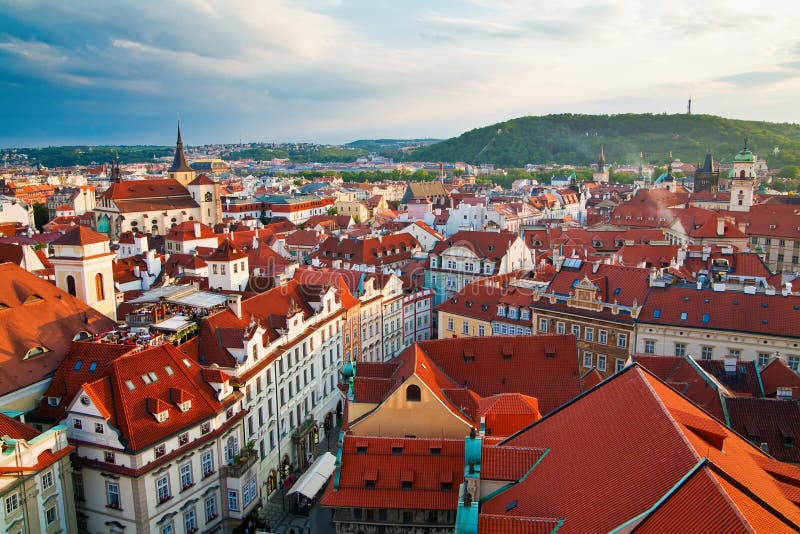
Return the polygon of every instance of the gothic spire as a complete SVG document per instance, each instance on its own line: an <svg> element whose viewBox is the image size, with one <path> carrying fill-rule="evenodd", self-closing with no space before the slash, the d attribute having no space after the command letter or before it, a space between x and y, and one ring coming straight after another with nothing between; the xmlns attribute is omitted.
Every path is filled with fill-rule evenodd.
<svg viewBox="0 0 800 534"><path fill-rule="evenodd" d="M171 166L168 170L170 172L181 172L192 171L188 164L184 151L180 128L180 123L178 119L178 126L176 148L173 162Z"/></svg>

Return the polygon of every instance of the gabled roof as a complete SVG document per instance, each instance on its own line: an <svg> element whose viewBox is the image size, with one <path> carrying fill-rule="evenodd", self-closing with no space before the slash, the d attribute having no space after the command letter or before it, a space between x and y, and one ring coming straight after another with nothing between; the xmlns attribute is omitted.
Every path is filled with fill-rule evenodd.
<svg viewBox="0 0 800 534"><path fill-rule="evenodd" d="M509 248L518 237L515 233L503 231L499 232L463 231L458 231L445 240L437 242L431 252L434 254L441 254L448 249L454 246L465 247L472 251L480 258L492 259L499 262L506 254Z"/></svg>
<svg viewBox="0 0 800 534"><path fill-rule="evenodd" d="M800 442L800 407L797 401L761 398L724 398L731 428L747 439L751 440L758 447L762 442L767 444L766 452L775 458L783 462L800 463L800 451L797 446Z"/></svg>
<svg viewBox="0 0 800 534"><path fill-rule="evenodd" d="M225 238L219 245L213 253L204 259L208 262L218 261L223 262L230 262L245 258L249 255L238 247L229 239Z"/></svg>
<svg viewBox="0 0 800 534"><path fill-rule="evenodd" d="M191 181L188 185L192 186L205 185L216 185L216 182L210 179L207 175L203 174L199 174L195 179Z"/></svg>
<svg viewBox="0 0 800 534"><path fill-rule="evenodd" d="M78 299L59 289L55 285L32 274L11 263L2 263L0 267L0 395L13 391L43 380L53 373L68 351L75 336L84 331L94 334L110 330L116 326L115 322ZM26 358L27 353L36 347L43 347L47 351Z"/></svg>
<svg viewBox="0 0 800 534"><path fill-rule="evenodd" d="M753 295L735 292L716 292L709 289L699 291L693 288L673 287L652 287L637 320L641 323L743 332L780 336L785 336L797 331L796 326L800 318L800 297L794 296L769 295L758 293Z"/></svg>
<svg viewBox="0 0 800 534"><path fill-rule="evenodd" d="M355 436L347 434L343 440L340 466L325 491L321 500L322 504L329 507L387 508L411 510L455 510L459 499L458 487L464 480L464 440L407 438L390 438ZM403 489L403 482L410 483L410 489ZM448 484L446 489L442 488L443 483ZM368 482L374 487L367 489Z"/></svg>
<svg viewBox="0 0 800 534"><path fill-rule="evenodd" d="M105 413L109 422L120 431L120 436L129 451L138 451L180 431L214 416L234 399L222 402L217 400L213 388L203 379L201 366L189 360L184 353L168 343L136 353L130 353L112 361L101 377L83 386L83 390L96 404L101 413ZM181 390L191 396L191 407L184 412L176 401L174 390ZM153 405L154 401L163 410L168 410L168 420L159 423L153 415Z"/></svg>
<svg viewBox="0 0 800 534"><path fill-rule="evenodd" d="M800 376L790 368L786 362L781 358L773 358L764 368L760 369L760 376L765 396L772 397L776 395L778 388L791 388L792 392L792 398L796 400L800 398Z"/></svg>
<svg viewBox="0 0 800 534"><path fill-rule="evenodd" d="M150 201L160 198L173 198L188 197L191 201L191 196L186 188L176 180L172 179L150 179L148 180L133 180L116 183L112 183L110 187L103 193L103 198L116 201ZM193 205L197 206L196 201Z"/></svg>
<svg viewBox="0 0 800 534"><path fill-rule="evenodd" d="M482 397L488 397L500 393L517 393L537 398L541 413L547 413L573 398L582 391L574 335L539 335L535 336L511 336L454 338L419 342L418 346L444 373L460 386L469 388Z"/></svg>
<svg viewBox="0 0 800 534"><path fill-rule="evenodd" d="M49 386L44 395L45 399L52 397L61 398L58 406L52 406L47 402L42 402L35 411L36 419L56 424L65 417L67 407L75 396L80 390L84 383L92 382L103 376L111 362L120 357L138 349L134 346L110 343L73 342L69 351L57 369Z"/></svg>
<svg viewBox="0 0 800 534"><path fill-rule="evenodd" d="M79 225L69 231L59 238L52 242L53 245L82 246L98 243L109 242L108 236L96 232L84 226Z"/></svg>
<svg viewBox="0 0 800 534"><path fill-rule="evenodd" d="M549 451L521 481L483 503L481 513L509 517L557 518L564 520L559 532L591 532L610 531L652 510L679 491L684 481L697 470L710 463L721 477L745 488L756 504L746 511L745 520L750 526L774 522L774 516L796 530L800 524L800 509L787 496L800 486L800 469L773 461L761 451L721 424L635 363L497 446L546 447ZM699 528L691 516L676 515L670 518L667 531L682 532ZM723 484L714 489L739 505L739 496ZM770 471L776 463L789 474L778 480ZM706 512L714 515L718 508L710 506ZM507 508L515 500L516 506ZM597 457L602 450L602 461Z"/></svg>
<svg viewBox="0 0 800 534"><path fill-rule="evenodd" d="M182 242L191 241L199 239L205 239L217 237L212 228L198 221L186 221L176 225L171 228L165 238L166 240ZM199 229L199 236L196 235L195 228Z"/></svg>

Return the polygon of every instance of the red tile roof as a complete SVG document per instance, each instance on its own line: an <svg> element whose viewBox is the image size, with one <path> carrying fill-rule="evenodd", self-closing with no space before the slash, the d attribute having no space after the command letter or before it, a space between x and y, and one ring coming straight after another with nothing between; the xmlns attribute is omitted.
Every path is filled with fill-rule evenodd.
<svg viewBox="0 0 800 534"><path fill-rule="evenodd" d="M800 296L772 296L760 293L753 295L735 292L719 292L678 287L652 287L638 319L639 323L667 325L690 328L721 330L779 336L784 336L797 330L796 326L800 320Z"/></svg>
<svg viewBox="0 0 800 534"><path fill-rule="evenodd" d="M108 236L96 232L84 226L78 226L66 233L61 237L52 242L53 245L82 246L98 243L109 242Z"/></svg>
<svg viewBox="0 0 800 534"><path fill-rule="evenodd" d="M0 412L0 437L8 437L13 439L30 441L39 435L39 432L17 420L10 417Z"/></svg>
<svg viewBox="0 0 800 534"><path fill-rule="evenodd" d="M498 232L464 231L459 231L449 237L445 240L437 242L431 252L433 254L440 254L454 246L461 246L470 249L480 258L492 259L499 262L506 254L511 245L519 236L515 233L502 231Z"/></svg>
<svg viewBox="0 0 800 534"><path fill-rule="evenodd" d="M464 440L366 437L346 435L342 445L341 465L334 477L338 477L338 486L333 482L329 483L321 499L322 505L331 507L386 508L424 510L455 510L458 502L458 486L463 480L464 458ZM404 481L411 481L411 489L401 489ZM375 488L367 489L366 480L374 481ZM439 448L439 454L431 454L431 448ZM449 482L449 487L443 490L442 482ZM401 454L393 454L393 449L402 449ZM359 453L359 448L366 448L365 453Z"/></svg>
<svg viewBox="0 0 800 534"><path fill-rule="evenodd" d="M185 221L171 228L165 238L166 240L182 242L191 241L199 239L215 238L215 235L212 228L198 221ZM199 237L195 232L195 227L199 228Z"/></svg>
<svg viewBox="0 0 800 534"><path fill-rule="evenodd" d="M324 240L310 257L318 260L324 264L330 264L335 259L351 265L371 265L375 266L384 265L388 266L409 261L414 253L421 251L421 247L415 237L407 233L398 233L377 238L371 237L360 239L350 237L340 238L331 236Z"/></svg>
<svg viewBox="0 0 800 534"><path fill-rule="evenodd" d="M482 514L522 517L564 518L559 533L609 531L642 514L673 492L673 488L705 458L729 478L744 486L765 504L748 522L752 525L768 519L762 516L779 513L797 528L800 523L800 509L788 499L774 477L761 466L763 461L772 461L758 449L725 427L638 365L634 364L497 446L546 447L550 451L522 481L483 503ZM672 518L667 531L683 532L694 527L688 518ZM800 470L792 468L793 485L800 485ZM516 507L506 509L511 501L517 501ZM737 499L723 488L729 498Z"/></svg>
<svg viewBox="0 0 800 534"><path fill-rule="evenodd" d="M796 400L800 398L800 376L790 368L786 362L780 358L774 358L762 369L760 369L760 376L765 395L770 397L775 396L779 387L791 388L792 392L792 398Z"/></svg>
<svg viewBox="0 0 800 534"><path fill-rule="evenodd" d="M800 463L800 451L798 447L800 443L800 408L797 401L760 398L726 398L725 401L731 428L747 439L751 439L755 445L766 443L768 448L767 452L775 458L781 461L795 463Z"/></svg>
<svg viewBox="0 0 800 534"><path fill-rule="evenodd" d="M84 330L92 334L108 331L116 326L115 322L52 284L30 273L11 263L0 264L0 395L43 380L54 372L68 351L75 336ZM37 345L46 348L47 352L26 358L26 354Z"/></svg>
<svg viewBox="0 0 800 534"><path fill-rule="evenodd" d="M578 395L582 390L580 380L575 338L570 335L540 335L536 336L509 336L448 339L418 342L419 348L459 386L466 386L482 397L508 392L520 393L537 399L542 413L548 413ZM474 359L465 359L465 353L474 355Z"/></svg>
<svg viewBox="0 0 800 534"><path fill-rule="evenodd" d="M220 244L214 251L212 254L204 259L208 262L218 261L223 262L231 262L248 257L247 253L242 250L238 247L230 240L226 238Z"/></svg>
<svg viewBox="0 0 800 534"><path fill-rule="evenodd" d="M121 438L129 451L138 451L180 431L212 417L221 411L229 403L235 401L232 397L223 402L218 401L214 391L205 380L200 366L186 359L186 355L169 343L120 357L112 361L101 377L83 387L84 391L93 399L101 413L105 412L109 423L120 431ZM192 396L191 408L185 412L180 409L171 391L182 390ZM148 399L154 399L161 409L169 410L169 419L159 423L152 414L153 410ZM158 379L146 381L141 377L152 372ZM134 390L126 385L127 380L133 384Z"/></svg>

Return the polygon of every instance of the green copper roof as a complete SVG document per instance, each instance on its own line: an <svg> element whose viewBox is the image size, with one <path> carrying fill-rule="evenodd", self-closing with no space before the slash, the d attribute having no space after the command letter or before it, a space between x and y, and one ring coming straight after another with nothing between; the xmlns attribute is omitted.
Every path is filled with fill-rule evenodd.
<svg viewBox="0 0 800 534"><path fill-rule="evenodd" d="M755 157L749 149L745 148L736 155L734 159L735 162L756 162Z"/></svg>

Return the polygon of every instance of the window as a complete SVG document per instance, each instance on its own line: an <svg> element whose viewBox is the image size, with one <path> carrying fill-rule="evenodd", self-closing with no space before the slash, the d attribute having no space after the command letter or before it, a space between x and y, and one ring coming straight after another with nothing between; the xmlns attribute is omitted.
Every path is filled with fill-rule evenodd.
<svg viewBox="0 0 800 534"><path fill-rule="evenodd" d="M769 361L770 355L769 353L759 353L758 356L758 366L761 367L765 367Z"/></svg>
<svg viewBox="0 0 800 534"><path fill-rule="evenodd" d="M686 344L682 343L675 343L675 356L682 357L686 354Z"/></svg>
<svg viewBox="0 0 800 534"><path fill-rule="evenodd" d="M478 328L478 335L482 337L483 336L485 336L485 326L483 325L479 325Z"/></svg>
<svg viewBox="0 0 800 534"><path fill-rule="evenodd" d="M76 289L76 284L75 279L72 275L68 275L66 278L67 287L67 291L70 295L75 296L77 296Z"/></svg>
<svg viewBox="0 0 800 534"><path fill-rule="evenodd" d="M205 501L206 522L210 522L218 516L217 510L216 495L212 495L207 497Z"/></svg>
<svg viewBox="0 0 800 534"><path fill-rule="evenodd" d="M406 402L419 402L421 399L421 391L418 385L411 384L406 389Z"/></svg>
<svg viewBox="0 0 800 534"><path fill-rule="evenodd" d="M54 486L54 482L53 473L52 471L48 471L41 476L41 481L42 491L47 490Z"/></svg>
<svg viewBox="0 0 800 534"><path fill-rule="evenodd" d="M590 327L586 327L584 333L584 340L588 342L593 342L594 340L594 329Z"/></svg>
<svg viewBox="0 0 800 534"><path fill-rule="evenodd" d="M800 367L800 357L796 356L789 356L788 359L788 364L789 366L792 370L797 372L799 367Z"/></svg>
<svg viewBox="0 0 800 534"><path fill-rule="evenodd" d="M193 485L193 479L192 474L191 463L186 463L180 467L179 474L180 472L180 481L182 489L187 489Z"/></svg>
<svg viewBox="0 0 800 534"><path fill-rule="evenodd" d="M115 453L112 451L104 451L104 459L106 463L110 463L113 464L115 463Z"/></svg>
<svg viewBox="0 0 800 534"><path fill-rule="evenodd" d="M186 533L193 532L197 529L197 522L195 510L194 506L185 511L183 516L184 520L184 529Z"/></svg>
<svg viewBox="0 0 800 534"><path fill-rule="evenodd" d="M212 272L214 275L218 274L218 265L216 264L212 264Z"/></svg>
<svg viewBox="0 0 800 534"><path fill-rule="evenodd" d="M179 445L181 446L187 444L189 440L189 436L188 432L186 432L179 435Z"/></svg>
<svg viewBox="0 0 800 534"><path fill-rule="evenodd" d="M450 331L454 331L454 319L451 317L450 316L447 320L447 330Z"/></svg>
<svg viewBox="0 0 800 534"><path fill-rule="evenodd" d="M530 318L530 311L527 309L524 309L520 310L520 319L523 320L529 320Z"/></svg>
<svg viewBox="0 0 800 534"><path fill-rule="evenodd" d="M731 349L733 348L729 349L729 357L734 358L737 360L739 360L741 356L741 350L739 349Z"/></svg>
<svg viewBox="0 0 800 534"><path fill-rule="evenodd" d="M558 321L556 326L557 326L556 330L557 334L564 334L565 332L565 323Z"/></svg>
<svg viewBox="0 0 800 534"><path fill-rule="evenodd" d="M547 332L548 330L548 320L544 318L540 318L539 321L539 331L542 332Z"/></svg>
<svg viewBox="0 0 800 534"><path fill-rule="evenodd" d="M580 339L580 326L578 325L572 325L571 330L572 334L578 339Z"/></svg>
<svg viewBox="0 0 800 534"><path fill-rule="evenodd" d="M74 495L76 499L81 501L85 500L85 496L83 480L82 473L79 471L73 471L72 475L73 483Z"/></svg>
<svg viewBox="0 0 800 534"><path fill-rule="evenodd" d="M95 277L96 295L97 300L100 301L105 299L105 294L103 284L103 276L101 273L97 273Z"/></svg>
<svg viewBox="0 0 800 534"><path fill-rule="evenodd" d="M627 346L627 334L619 334L617 340L617 346L620 348L626 348Z"/></svg>
<svg viewBox="0 0 800 534"><path fill-rule="evenodd" d="M238 437L235 433L227 439L226 444L224 450L224 462L227 464L232 463L235 456L239 453L239 448Z"/></svg>
<svg viewBox="0 0 800 534"><path fill-rule="evenodd" d="M104 433L104 425L101 423L95 423L95 433L102 434Z"/></svg>
<svg viewBox="0 0 800 534"><path fill-rule="evenodd" d="M165 446L165 444L160 444L154 448L154 452L155 458L159 458L165 455L166 451Z"/></svg>
<svg viewBox="0 0 800 534"><path fill-rule="evenodd" d="M711 360L713 355L713 347L709 346L703 346L701 349L701 359L704 360Z"/></svg>
<svg viewBox="0 0 800 534"><path fill-rule="evenodd" d="M255 476L251 476L248 480L247 479L242 487L243 506L246 508L257 496L257 484Z"/></svg>
<svg viewBox="0 0 800 534"><path fill-rule="evenodd" d="M160 477L156 480L157 494L158 502L163 503L171 498L169 486L169 479L168 474Z"/></svg>
<svg viewBox="0 0 800 534"><path fill-rule="evenodd" d="M10 515L19 509L20 504L19 493L15 492L5 498L6 515Z"/></svg>
<svg viewBox="0 0 800 534"><path fill-rule="evenodd" d="M201 434L204 435L210 432L211 428L210 422L205 422L201 424Z"/></svg>
<svg viewBox="0 0 800 534"><path fill-rule="evenodd" d="M518 316L518 312L517 308L513 307L509 307L508 312L508 318L514 320L516 320Z"/></svg>
<svg viewBox="0 0 800 534"><path fill-rule="evenodd" d="M584 352L583 365L583 366L587 368L591 368L593 364L593 354L590 352Z"/></svg>
<svg viewBox="0 0 800 534"><path fill-rule="evenodd" d="M625 366L625 360L617 358L615 362L615 372L619 372L623 370Z"/></svg>
<svg viewBox="0 0 800 534"><path fill-rule="evenodd" d="M210 475L214 472L213 459L212 453L210 450L203 453L201 457L201 463L202 477L204 478Z"/></svg>
<svg viewBox="0 0 800 534"><path fill-rule="evenodd" d="M58 519L57 509L56 506L52 506L45 511L45 516L47 526L54 524Z"/></svg>
<svg viewBox="0 0 800 534"><path fill-rule="evenodd" d="M226 265L224 264L220 264L220 273L221 275L225 275L226 273Z"/></svg>
<svg viewBox="0 0 800 534"><path fill-rule="evenodd" d="M227 495L228 509L231 511L239 511L238 495L238 491L230 489L227 491Z"/></svg>
<svg viewBox="0 0 800 534"><path fill-rule="evenodd" d="M462 334L467 335L469 334L469 323L466 321L462 321Z"/></svg>
<svg viewBox="0 0 800 534"><path fill-rule="evenodd" d="M645 340L644 352L647 354L654 354L655 352L655 341L653 340Z"/></svg>
<svg viewBox="0 0 800 534"><path fill-rule="evenodd" d="M118 482L107 481L106 485L107 507L115 509L120 509L120 490Z"/></svg>
<svg viewBox="0 0 800 534"><path fill-rule="evenodd" d="M603 373L606 369L606 363L607 357L604 355L598 355L597 362L597 367L599 371L603 371Z"/></svg>

